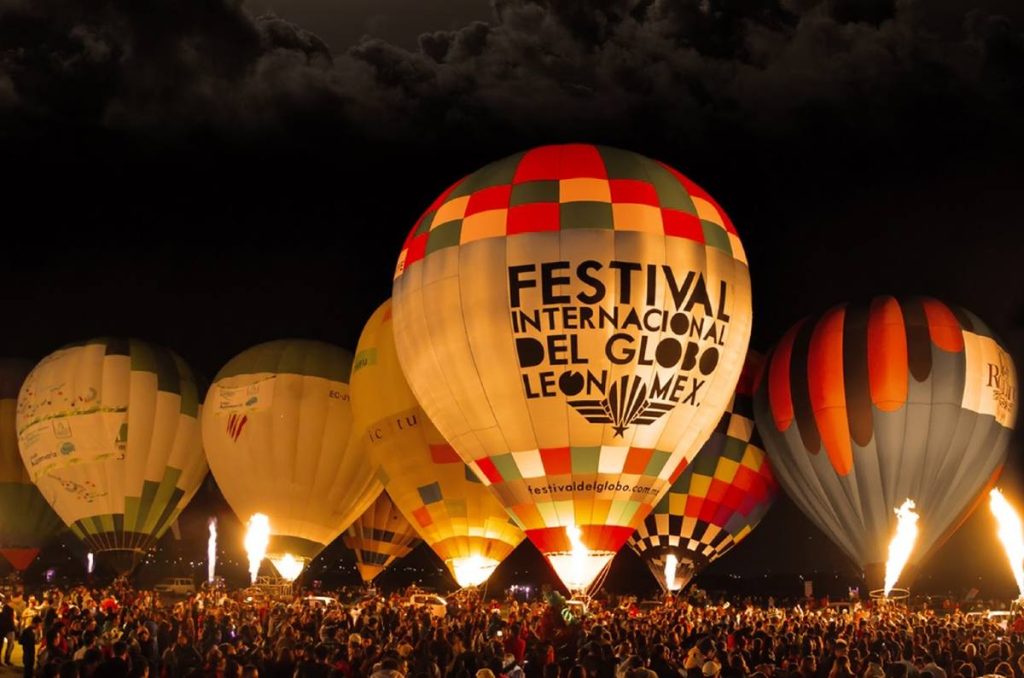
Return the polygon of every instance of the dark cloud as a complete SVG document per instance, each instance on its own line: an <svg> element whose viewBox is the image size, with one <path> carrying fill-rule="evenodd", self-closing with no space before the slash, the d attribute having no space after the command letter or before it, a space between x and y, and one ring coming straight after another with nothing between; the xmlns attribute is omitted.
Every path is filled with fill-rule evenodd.
<svg viewBox="0 0 1024 678"><path fill-rule="evenodd" d="M587 132L612 137L633 137L624 120L679 136L683 144L724 126L758 134L792 134L817 121L854 128L891 130L932 116L954 124L1004 122L1019 113L1024 75L1022 11L1013 4L977 3L953 13L916 0L495 0L493 21L422 35L414 52L371 38L333 56L316 34L274 16L252 17L234 0L205 0L185 5L164 0L35 0L28 2L7 0L0 7L0 107L23 122L87 124L104 129L160 131L216 126L239 130L272 128L296 117L391 139L441 133L485 137L505 130L532 136Z"/></svg>

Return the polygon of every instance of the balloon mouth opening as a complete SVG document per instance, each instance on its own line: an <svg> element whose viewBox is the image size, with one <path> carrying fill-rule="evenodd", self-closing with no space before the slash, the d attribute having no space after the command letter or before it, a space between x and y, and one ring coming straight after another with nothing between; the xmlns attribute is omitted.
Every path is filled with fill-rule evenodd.
<svg viewBox="0 0 1024 678"><path fill-rule="evenodd" d="M567 588L573 592L585 592L609 564L616 552L609 551L585 550L587 551L573 550L574 551L554 552L546 554L547 558L555 572Z"/></svg>
<svg viewBox="0 0 1024 678"><path fill-rule="evenodd" d="M869 592L869 598L879 604L892 603L897 603L905 601L909 598L910 594L909 589L895 587L889 590L883 589L876 589Z"/></svg>
<svg viewBox="0 0 1024 678"><path fill-rule="evenodd" d="M463 588L478 586L487 580L500 563L496 560L479 556L471 556L469 557L455 558L450 561L449 566L458 585Z"/></svg>
<svg viewBox="0 0 1024 678"><path fill-rule="evenodd" d="M290 582L294 582L300 575L307 564L308 560L300 557L296 557L289 553L279 555L268 555L267 557L271 562L278 573L282 578Z"/></svg>

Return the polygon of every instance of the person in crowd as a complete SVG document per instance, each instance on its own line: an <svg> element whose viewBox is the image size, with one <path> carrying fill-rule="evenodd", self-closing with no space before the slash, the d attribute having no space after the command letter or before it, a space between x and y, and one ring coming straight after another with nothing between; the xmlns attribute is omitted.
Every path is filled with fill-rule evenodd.
<svg viewBox="0 0 1024 678"><path fill-rule="evenodd" d="M19 643L22 649L22 658L24 673L24 678L33 678L35 669L36 650L42 629L42 619L38 616L33 616L30 621L23 629L19 638Z"/></svg>

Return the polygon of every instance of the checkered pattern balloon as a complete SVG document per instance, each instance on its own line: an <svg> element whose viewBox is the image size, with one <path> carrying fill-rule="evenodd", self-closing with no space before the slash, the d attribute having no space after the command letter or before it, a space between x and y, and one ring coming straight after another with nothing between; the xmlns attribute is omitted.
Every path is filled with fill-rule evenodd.
<svg viewBox="0 0 1024 678"><path fill-rule="evenodd" d="M663 588L675 590L683 586L702 569L728 552L757 526L777 497L778 487L753 422L752 383L761 358L751 353L732 401L711 437L673 483L670 489L630 539L630 544L643 558ZM666 558L674 555L677 565L674 581L667 581Z"/></svg>
<svg viewBox="0 0 1024 678"><path fill-rule="evenodd" d="M382 492L366 512L344 532L343 541L346 546L354 551L358 570L363 581L369 583L394 562L409 554L420 542L415 530L402 515L386 492Z"/></svg>

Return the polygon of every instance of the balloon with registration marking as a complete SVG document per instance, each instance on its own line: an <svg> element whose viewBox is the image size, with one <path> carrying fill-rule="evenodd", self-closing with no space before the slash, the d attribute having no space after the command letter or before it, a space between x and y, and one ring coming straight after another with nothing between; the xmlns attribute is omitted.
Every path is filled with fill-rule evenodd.
<svg viewBox="0 0 1024 678"><path fill-rule="evenodd" d="M364 583L369 583L394 562L408 555L420 542L416 531L397 508L386 492L382 492L373 503L343 534L343 543L355 553L358 571Z"/></svg>
<svg viewBox="0 0 1024 678"><path fill-rule="evenodd" d="M28 360L4 359L0 361L0 553L17 571L24 571L36 557L42 547L59 532L63 525L59 516L54 512L30 478L19 452L16 422L16 409L19 389L34 365Z"/></svg>
<svg viewBox="0 0 1024 678"><path fill-rule="evenodd" d="M750 278L741 242L728 216L704 190L667 165L624 150L573 143L537 148L488 165L453 185L432 204L414 226L401 250L393 285L395 336L399 358L417 400L458 454L491 489L571 589L587 588L668 488L681 464L693 457L715 427L734 390L748 345L751 319Z"/></svg>
<svg viewBox="0 0 1024 678"><path fill-rule="evenodd" d="M358 431L374 463L379 464L384 485L398 507L424 540L446 565L459 585L464 587L482 584L494 570L525 537L490 491L464 463L424 414L408 386L397 357L393 334L392 305L389 300L378 308L368 321L360 337L352 377L352 405Z"/></svg>
<svg viewBox="0 0 1024 678"><path fill-rule="evenodd" d="M210 389L202 431L212 473L229 505L244 524L257 512L269 518L270 540L266 554L282 576L295 578L301 570L294 563L308 564L323 548L334 540L370 506L382 490L374 467L350 441L353 420L348 389L352 358L351 352L323 342L293 339L267 342L243 351L222 367Z"/></svg>
<svg viewBox="0 0 1024 678"><path fill-rule="evenodd" d="M777 498L778 487L754 424L752 396L754 378L761 365L762 357L750 352L732 401L709 439L673 483L670 489L630 539L630 545L644 560L663 589L667 591L679 591L705 567L727 553L755 529Z"/></svg>
<svg viewBox="0 0 1024 678"><path fill-rule="evenodd" d="M20 454L32 480L65 524L98 555L122 574L129 573L176 519L198 489L207 471L199 424L202 397L193 372L183 360L170 350L135 339L99 338L61 348L40 361L25 380L16 405Z"/></svg>
<svg viewBox="0 0 1024 678"><path fill-rule="evenodd" d="M987 326L970 311L930 298L880 296L867 303L836 306L820 316L804 319L791 328L771 352L755 397L756 420L779 483L804 513L866 572L869 588L880 588L888 546L896 525L894 508L911 498L920 516L920 534L909 567L921 562L966 516L1002 470L1016 416L1017 382L1013 359Z"/></svg>

